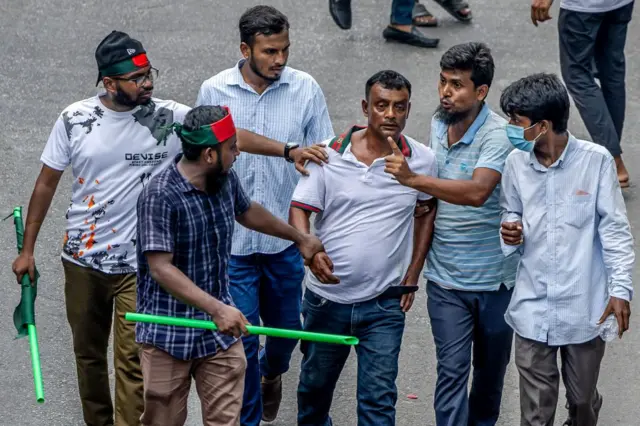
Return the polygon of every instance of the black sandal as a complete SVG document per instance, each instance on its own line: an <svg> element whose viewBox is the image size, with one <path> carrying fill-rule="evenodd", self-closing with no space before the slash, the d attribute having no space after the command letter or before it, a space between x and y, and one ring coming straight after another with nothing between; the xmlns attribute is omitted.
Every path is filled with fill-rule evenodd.
<svg viewBox="0 0 640 426"><path fill-rule="evenodd" d="M467 2L464 0L434 0L456 19L462 22L468 22L472 20L472 13ZM465 9L469 9L469 13L465 15L460 12Z"/></svg>
<svg viewBox="0 0 640 426"><path fill-rule="evenodd" d="M412 13L413 26L426 27L437 27L438 22L434 15L430 13L426 7L422 4L417 1L416 0ZM416 19L423 17L430 17L435 19L430 22L426 22Z"/></svg>

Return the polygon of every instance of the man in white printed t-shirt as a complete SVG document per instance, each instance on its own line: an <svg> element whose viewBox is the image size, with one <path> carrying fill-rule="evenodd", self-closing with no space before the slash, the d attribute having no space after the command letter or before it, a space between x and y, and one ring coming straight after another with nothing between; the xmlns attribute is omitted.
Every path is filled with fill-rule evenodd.
<svg viewBox="0 0 640 426"><path fill-rule="evenodd" d="M393 71L381 71L368 80L362 107L369 124L366 128L356 126L337 138L327 141L329 162L321 166L309 164L309 176L301 177L293 196L290 212L290 223L303 232L310 232L310 214L316 212L315 231L327 252L314 256L307 279L302 311L305 331L353 335L361 339L356 351L358 359L358 426L389 426L395 424L395 404L398 396L395 383L406 312L410 309L431 239L435 209L433 205L429 213L414 220L414 212L418 201L430 200L430 196L399 184L388 172L384 159L397 155L404 155L413 169L428 175L437 176L436 157L429 148L401 134L409 113L411 85L403 76ZM301 347L303 358L298 391L298 425L332 425L329 413L335 386L351 347L303 341Z"/></svg>
<svg viewBox="0 0 640 426"><path fill-rule="evenodd" d="M62 261L65 273L65 297L67 316L72 331L79 389L85 423L94 426L114 426L114 408L111 400L108 374L107 349L113 319L114 323L115 408L115 426L138 426L143 409L143 385L135 334L135 324L124 320L124 313L136 310L136 202L143 188L155 174L166 168L182 150L180 140L168 129L173 122L181 122L191 108L173 101L152 98L153 83L159 72L152 67L140 42L121 32L113 31L98 46L95 55L99 71L98 82L102 81L105 93L75 103L65 108L55 123L41 158L43 165L32 195L26 221L23 252L12 264L19 283L23 274L28 273L33 281L35 268L34 251L36 239L64 170L70 165L74 178L62 253ZM239 128L236 135L246 144L253 145L271 143L275 141Z"/></svg>
<svg viewBox="0 0 640 426"><path fill-rule="evenodd" d="M168 166L181 149L180 141L164 128L175 121L181 122L190 108L175 102L152 98L153 82L158 73L151 65L140 42L121 32L113 31L97 46L95 55L99 71L98 82L102 81L105 93L75 103L65 108L55 123L41 157L43 165L30 201L26 223L23 250L12 266L19 280L27 272L33 280L35 241L64 170L71 165L74 179L62 251L62 261L65 274L65 297L67 318L72 331L79 390L85 423L94 426L114 425L123 426L138 426L143 407L143 385L135 334L135 324L124 321L124 312L136 311L136 201L142 189L153 175ZM108 374L107 349L113 320L114 326L115 409L111 399Z"/></svg>

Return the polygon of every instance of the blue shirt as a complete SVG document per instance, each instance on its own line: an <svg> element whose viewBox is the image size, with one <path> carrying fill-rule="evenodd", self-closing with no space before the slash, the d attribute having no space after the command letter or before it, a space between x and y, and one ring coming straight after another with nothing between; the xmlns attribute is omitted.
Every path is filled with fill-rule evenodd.
<svg viewBox="0 0 640 426"><path fill-rule="evenodd" d="M236 126L284 143L295 142L307 147L331 138L334 134L323 93L319 85L309 74L286 66L279 80L271 84L261 95L245 82L241 73L242 60L234 67L221 72L203 83L198 96L196 105L225 105L229 107ZM287 222L290 202L300 176L293 165L281 158L244 153L238 157L234 167L244 188L252 200L258 202L273 214ZM234 235L232 250L232 255L272 254L281 252L290 246L291 242L256 232L237 224Z"/></svg>
<svg viewBox="0 0 640 426"><path fill-rule="evenodd" d="M433 241L427 259L425 277L446 288L471 291L491 291L498 290L502 282L509 288L513 287L517 263L517 254L506 259L502 252L499 234L500 222L499 183L483 206L479 207L455 205L439 200L433 235ZM434 117L431 126L431 147L436 154L438 165L438 177L442 179L471 180L475 168L488 168L502 173L505 160L513 148L506 134L506 120L494 113L485 104L478 115L461 140L449 147L448 142L448 126Z"/></svg>
<svg viewBox="0 0 640 426"><path fill-rule="evenodd" d="M231 169L226 182L216 194L211 196L197 189L181 175L177 168L178 155L173 164L155 177L146 186L138 199L137 244L138 271L137 294L137 311L144 314L161 315L192 319L211 320L210 316L194 307L181 302L166 291L152 278L147 260L144 253L150 251L173 253L173 264L200 288L225 304L234 306L229 291L228 264L235 218L248 210L251 202L240 185L237 175ZM140 323L136 324L136 341L156 346L178 359L185 360L205 357L216 353L217 347L226 350L236 339L213 331L191 328Z"/></svg>
<svg viewBox="0 0 640 426"><path fill-rule="evenodd" d="M519 336L553 345L579 344L595 338L599 333L598 321L605 309L610 295L629 301L632 296L632 277L635 258L632 236L613 158L604 147L570 137L567 146L559 159L547 169L539 163L534 153L514 151L507 159L502 181L501 204L504 210L503 221L521 221L523 228L524 243L519 246L502 245L506 255L516 251L522 253L514 291L504 319Z"/></svg>

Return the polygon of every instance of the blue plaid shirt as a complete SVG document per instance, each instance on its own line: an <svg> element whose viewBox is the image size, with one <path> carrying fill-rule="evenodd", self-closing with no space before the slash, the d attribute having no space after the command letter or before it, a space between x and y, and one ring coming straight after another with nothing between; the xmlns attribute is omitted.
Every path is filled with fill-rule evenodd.
<svg viewBox="0 0 640 426"><path fill-rule="evenodd" d="M217 194L210 196L197 189L178 172L177 165L181 153L169 168L160 173L149 182L140 195L137 207L137 256L138 260L137 309L139 313L205 320L212 320L208 314L178 300L163 289L152 277L144 253L148 251L168 252L173 254L173 264L199 287L225 304L234 306L229 291L229 279L227 270L236 216L241 215L249 209L250 200L244 191L235 172L231 170L227 181ZM186 360L208 356L216 353L218 347L226 351L237 339L216 332L198 329L154 324L138 323L136 327L136 342L153 345L165 351L177 359Z"/></svg>

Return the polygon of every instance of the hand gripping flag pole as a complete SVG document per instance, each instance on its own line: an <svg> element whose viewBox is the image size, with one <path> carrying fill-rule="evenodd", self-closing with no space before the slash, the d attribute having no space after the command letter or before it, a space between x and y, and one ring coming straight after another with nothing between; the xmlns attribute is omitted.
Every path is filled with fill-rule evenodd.
<svg viewBox="0 0 640 426"><path fill-rule="evenodd" d="M250 334L257 335L262 335L281 338L287 338L335 344L349 345L351 346L359 344L359 339L355 337L293 330L247 325L246 327ZM180 318L165 316L153 315L134 313L125 313L125 319L129 321L151 323L165 325L207 329L208 330L217 330L216 324L211 321Z"/></svg>
<svg viewBox="0 0 640 426"><path fill-rule="evenodd" d="M35 322L35 301L37 294L37 283L39 275L36 269L34 282L32 283L28 273L24 274L21 281L21 299L13 314L14 324L18 332L17 338L28 336L33 374L36 399L38 403L44 403L44 391L41 368L37 332ZM22 216L22 207L15 207L13 211L13 216L17 240L17 248L19 254L23 250L24 227Z"/></svg>

